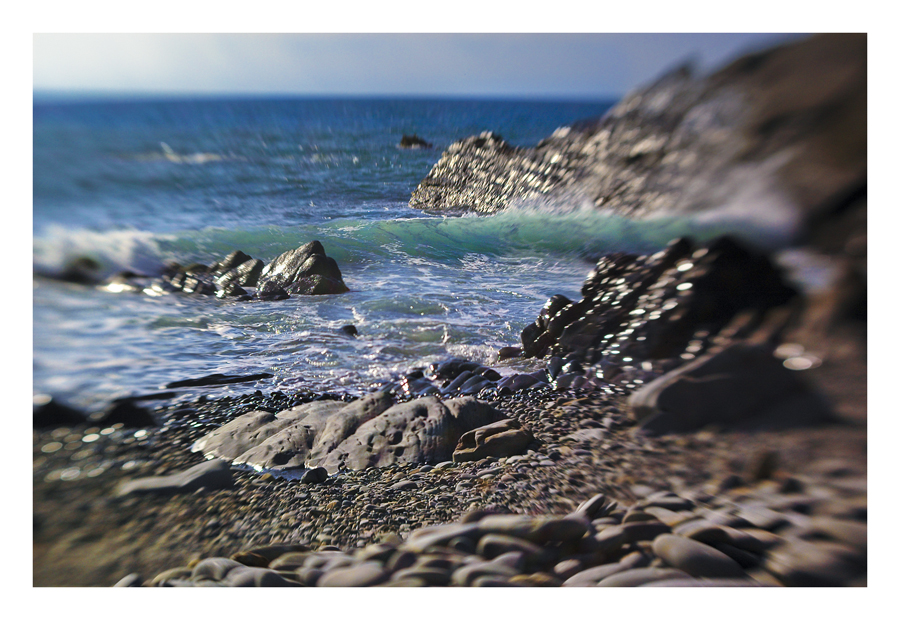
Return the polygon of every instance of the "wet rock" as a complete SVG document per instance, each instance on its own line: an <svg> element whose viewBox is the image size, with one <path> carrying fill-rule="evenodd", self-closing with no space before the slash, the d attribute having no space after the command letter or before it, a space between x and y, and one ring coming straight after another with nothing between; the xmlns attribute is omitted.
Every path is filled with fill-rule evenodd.
<svg viewBox="0 0 900 620"><path fill-rule="evenodd" d="M230 466L226 461L215 459L194 466L184 471L166 476L157 476L137 479L122 483L115 492L119 496L149 494L168 495L172 494L193 492L201 488L205 488L209 491L230 488L232 484L232 476Z"/></svg>
<svg viewBox="0 0 900 620"><path fill-rule="evenodd" d="M209 272L217 275L221 275L236 268L245 263L252 260L251 256L239 250L237 250L229 254L223 259L210 265L208 270Z"/></svg>
<svg viewBox="0 0 900 620"><path fill-rule="evenodd" d="M348 336L354 337L358 336L358 331L355 325L349 324L350 325L345 325L339 328L340 332Z"/></svg>
<svg viewBox="0 0 900 620"><path fill-rule="evenodd" d="M257 287L264 265L262 261L257 259L248 259L248 260L222 273L214 280L221 291L233 291L245 287Z"/></svg>
<svg viewBox="0 0 900 620"><path fill-rule="evenodd" d="M272 373L258 373L247 375L227 375L219 373L216 373L202 377L172 382L164 386L168 389L172 388L220 385L224 385L249 382L273 377Z"/></svg>
<svg viewBox="0 0 900 620"><path fill-rule="evenodd" d="M408 148L412 149L423 148L431 148L432 144L426 141L415 134L409 135L404 134L399 144L400 148Z"/></svg>
<svg viewBox="0 0 900 620"><path fill-rule="evenodd" d="M284 288L275 282L269 281L260 282L253 297L256 299L264 301L274 301L287 299L291 296L284 290Z"/></svg>
<svg viewBox="0 0 900 620"><path fill-rule="evenodd" d="M259 282L260 290L270 287L278 287L287 291L292 290L297 294L333 294L349 290L344 283L340 269L334 259L327 256L321 242L313 241L301 247L284 253L265 266L260 275Z"/></svg>

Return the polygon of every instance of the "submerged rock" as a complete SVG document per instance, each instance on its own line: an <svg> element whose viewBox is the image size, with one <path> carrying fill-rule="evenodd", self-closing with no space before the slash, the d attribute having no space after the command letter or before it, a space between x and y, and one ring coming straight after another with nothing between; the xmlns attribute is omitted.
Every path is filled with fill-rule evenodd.
<svg viewBox="0 0 900 620"><path fill-rule="evenodd" d="M431 148L433 145L415 134L409 135L404 134L401 139L399 146L402 148Z"/></svg>

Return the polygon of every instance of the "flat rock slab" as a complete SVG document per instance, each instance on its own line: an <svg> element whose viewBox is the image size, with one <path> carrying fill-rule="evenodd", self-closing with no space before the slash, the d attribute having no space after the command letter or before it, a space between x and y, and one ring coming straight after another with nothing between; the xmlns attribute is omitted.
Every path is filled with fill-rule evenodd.
<svg viewBox="0 0 900 620"><path fill-rule="evenodd" d="M116 494L120 496L139 494L172 494L193 492L201 488L212 490L231 488L233 481L229 463L222 460L216 459L196 465L184 471L167 476L157 476L136 479L122 484L118 489Z"/></svg>
<svg viewBox="0 0 900 620"><path fill-rule="evenodd" d="M234 384L259 380L273 377L272 373L259 373L248 375L227 375L218 373L214 373L203 377L173 382L166 385L165 388L192 387Z"/></svg>

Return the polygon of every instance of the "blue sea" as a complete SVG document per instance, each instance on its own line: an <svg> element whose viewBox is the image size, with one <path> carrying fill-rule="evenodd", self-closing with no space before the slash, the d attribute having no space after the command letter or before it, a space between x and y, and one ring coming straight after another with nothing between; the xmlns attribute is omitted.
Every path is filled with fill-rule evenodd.
<svg viewBox="0 0 900 620"><path fill-rule="evenodd" d="M35 271L58 270L79 256L98 260L105 275L128 269L149 274L168 261L210 263L237 249L266 261L316 238L338 263L351 292L337 296L301 297L269 302L238 302L173 294L157 297L33 278L33 392L53 395L92 411L114 398L156 391L169 382L217 373L234 374L272 373L272 379L207 389L210 395L301 389L356 393L411 367L452 357L468 358L511 372L535 363L522 360L496 361L497 348L518 343L521 330L533 320L548 297L559 292L575 299L596 255L612 250L653 251L690 229L690 222L629 222L576 203L534 201L492 216L433 216L406 206L412 192L452 142L491 129L515 146L534 146L557 128L604 113L614 102L319 99L34 102L33 110L33 260ZM414 133L435 145L429 149L398 149L401 136ZM337 330L346 323L356 325L360 337L351 339Z"/></svg>

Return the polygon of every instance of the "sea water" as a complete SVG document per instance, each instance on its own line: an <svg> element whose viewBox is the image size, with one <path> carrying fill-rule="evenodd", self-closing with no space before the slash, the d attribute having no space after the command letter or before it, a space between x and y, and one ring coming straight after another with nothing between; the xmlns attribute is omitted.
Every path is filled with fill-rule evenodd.
<svg viewBox="0 0 900 620"><path fill-rule="evenodd" d="M170 382L213 374L273 374L270 380L210 388L208 394L303 389L357 393L412 367L452 357L464 357L510 371L529 363L518 359L497 363L496 349L518 343L521 330L534 319L549 295L564 294L576 300L593 258L608 251L654 252L674 237L690 232L688 222L632 222L606 215L589 206L562 201L521 204L494 216L434 216L407 207L411 193L452 142L490 129L515 146L533 146L561 126L603 114L613 102L315 99L40 102L34 103L33 260L36 272L57 270L78 257L93 258L107 275L126 269L155 274L166 261L211 263L238 249L266 262L315 238L338 263L351 293L334 296L295 296L287 300L243 302L175 294L154 297L38 278L33 279L33 391L53 395L90 411L117 397L154 392ZM399 149L401 136L415 133L435 145L427 149ZM350 323L360 334L354 339L339 330Z"/></svg>

